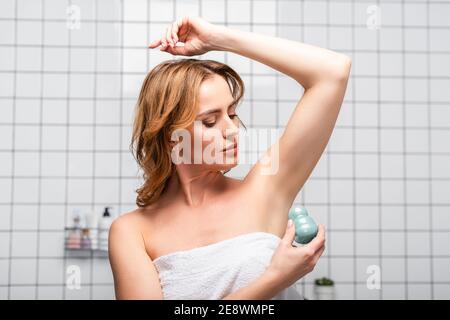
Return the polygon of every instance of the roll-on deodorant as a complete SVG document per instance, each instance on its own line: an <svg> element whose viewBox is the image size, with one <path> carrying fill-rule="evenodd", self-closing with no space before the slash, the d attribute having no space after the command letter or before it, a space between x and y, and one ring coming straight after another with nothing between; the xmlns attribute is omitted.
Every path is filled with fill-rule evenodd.
<svg viewBox="0 0 450 320"><path fill-rule="evenodd" d="M299 244L307 244L316 236L318 231L318 227L314 220L310 217L308 212L306 208L298 206L294 206L289 212L289 219L292 219L294 223L296 232L295 233L295 241Z"/></svg>

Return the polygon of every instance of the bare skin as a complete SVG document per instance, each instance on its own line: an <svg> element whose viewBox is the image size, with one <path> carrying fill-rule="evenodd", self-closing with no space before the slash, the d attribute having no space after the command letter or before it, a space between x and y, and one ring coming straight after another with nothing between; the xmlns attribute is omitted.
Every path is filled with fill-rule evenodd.
<svg viewBox="0 0 450 320"><path fill-rule="evenodd" d="M267 270L260 278L223 299L269 299L313 270L325 247L325 235L324 226L320 224L318 236L308 245L297 248L292 246L295 230L287 225L289 208L314 168L327 144L335 124L345 92L351 63L348 57L335 52L289 40L215 26L198 17L185 17L173 23L162 38L152 42L149 47L155 48L161 45L160 50L176 55L191 56L213 50L230 51L261 62L295 79L305 89L279 141L279 168L273 175L262 174L263 166L259 160L242 180L225 177L220 171L236 166L237 156L235 152L224 153L224 157L232 157L235 161L229 164L180 164L176 166L176 175L172 176L167 192L153 205L126 213L114 221L110 231L109 251L117 299L163 299L157 272L152 261L157 258L173 252L204 246L250 232L261 231L275 234L282 239ZM198 114L217 108L221 109L213 115L198 116L205 130L213 130L205 124L214 123L214 129L223 131L223 146L237 143L238 124L232 116L236 110L229 106L231 95L221 77L206 80L201 89ZM184 42L185 47L171 46L179 41ZM211 143L202 138L202 149ZM266 154L271 155L273 151L271 147Z"/></svg>

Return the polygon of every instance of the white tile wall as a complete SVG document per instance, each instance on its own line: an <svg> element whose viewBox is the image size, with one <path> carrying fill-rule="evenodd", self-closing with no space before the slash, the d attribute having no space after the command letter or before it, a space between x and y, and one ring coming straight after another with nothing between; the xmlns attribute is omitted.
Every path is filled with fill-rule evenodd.
<svg viewBox="0 0 450 320"><path fill-rule="evenodd" d="M147 0L71 0L81 11L80 29L69 30L66 26L68 0L5 0L0 2L0 29L9 31L0 33L0 205L0 299L114 299L113 279L107 259L64 259L63 230L74 207L101 213L104 206L111 205L120 213L135 208L133 190L142 183L137 165L128 151L134 105L145 73L158 63L170 57L164 53L146 50L149 38L159 37L171 20L184 14L199 14L211 22L323 46L349 54L353 59L352 74L337 123L327 148L295 202L306 206L318 223L325 223L328 231L328 248L314 271L298 282L298 290L312 299L314 277L329 276L336 281L337 299L448 299L450 258L450 165L450 42L441 40L450 37L450 4L439 1L380 1L381 27L377 32L366 27L368 1L249 0L177 1ZM246 86L246 97L239 111L245 125L284 127L304 90L293 80L260 63L234 54L211 52L203 57L226 62L241 74ZM65 287L65 268L73 263L81 267L82 290L70 290ZM382 290L369 290L366 285L367 266L381 266ZM243 164L229 173L242 178L251 166Z"/></svg>

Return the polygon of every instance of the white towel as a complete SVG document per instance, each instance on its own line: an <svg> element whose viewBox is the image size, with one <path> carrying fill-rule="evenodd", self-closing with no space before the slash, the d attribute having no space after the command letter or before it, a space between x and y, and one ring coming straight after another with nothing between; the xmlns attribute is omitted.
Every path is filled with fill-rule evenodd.
<svg viewBox="0 0 450 320"><path fill-rule="evenodd" d="M164 299L197 299L202 300L213 299L217 300L244 287L261 276L269 265L274 252L281 240L276 234L265 232L251 232L201 247L170 253L157 258L153 261L158 272ZM273 300L288 299L303 299L293 285L280 292Z"/></svg>

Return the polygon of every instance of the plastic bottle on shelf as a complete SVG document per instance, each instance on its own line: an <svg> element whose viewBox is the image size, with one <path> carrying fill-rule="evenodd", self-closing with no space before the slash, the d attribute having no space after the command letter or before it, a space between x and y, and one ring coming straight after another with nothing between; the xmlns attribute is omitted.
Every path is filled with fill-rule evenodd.
<svg viewBox="0 0 450 320"><path fill-rule="evenodd" d="M86 226L89 230L89 236L91 249L94 250L98 249L98 223L97 214L93 211L89 210L86 214Z"/></svg>
<svg viewBox="0 0 450 320"><path fill-rule="evenodd" d="M80 210L77 208L73 210L72 217L73 223L72 227L71 227L68 235L66 247L70 249L80 249L81 245L81 217Z"/></svg>
<svg viewBox="0 0 450 320"><path fill-rule="evenodd" d="M91 249L91 240L89 232L91 230L88 228L83 228L82 230L81 247L83 249Z"/></svg>
<svg viewBox="0 0 450 320"><path fill-rule="evenodd" d="M98 245L98 249L105 251L109 250L108 249L108 243L109 229L114 219L111 214L110 211L111 207L105 207L102 217L99 222L99 229L98 240L99 238Z"/></svg>

